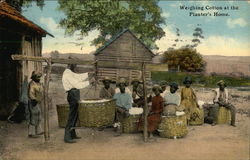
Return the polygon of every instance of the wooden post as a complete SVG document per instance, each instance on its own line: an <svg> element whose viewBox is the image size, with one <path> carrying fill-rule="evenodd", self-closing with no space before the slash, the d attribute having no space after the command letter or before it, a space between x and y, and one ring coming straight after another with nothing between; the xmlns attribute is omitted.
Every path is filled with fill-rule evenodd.
<svg viewBox="0 0 250 160"><path fill-rule="evenodd" d="M51 71L51 67L52 63L67 64L77 64L84 65L95 66L96 72L96 77L97 75L97 69L98 65L100 62L94 61L96 62L90 61L84 61L76 59L54 59L42 57L32 56L16 55L12 55L12 59L15 60L25 61L46 62L47 64L47 69L45 78L44 91L44 133L45 141L49 141L49 110L48 97L49 83ZM146 65L144 61L142 64L134 61L130 67L137 70L141 70L142 72L142 76L144 95L144 132L144 141L146 142L148 138L148 127L147 129L148 123L147 118L148 114L147 97L146 79L145 74L146 76L146 70L150 70L151 71L156 70L157 72L160 65L162 69L163 68L167 68L167 64L148 64Z"/></svg>
<svg viewBox="0 0 250 160"><path fill-rule="evenodd" d="M49 59L46 59L47 67L45 79L44 84L45 82L44 87L44 137L46 142L48 141L50 136L49 133L49 106L48 101L49 101L48 97L49 85L51 70L51 58L47 58Z"/></svg>
<svg viewBox="0 0 250 160"><path fill-rule="evenodd" d="M146 75L145 68L145 64L143 61L142 68L142 74L143 88L144 104L144 109L143 107L144 113L144 128L143 132L144 138L144 142L147 142L148 138L148 118L147 120L148 115L148 111L147 100L147 93L146 82L145 73Z"/></svg>
<svg viewBox="0 0 250 160"><path fill-rule="evenodd" d="M48 63L47 64L46 77L45 75L44 82L44 120L44 135L45 141L46 143L49 139L49 105L48 100L49 83L51 71L51 67L52 63L67 64L76 64L93 65L93 61L83 61L75 59L70 60L66 59L54 59L42 57L34 56L15 55L12 55L12 59L14 60L25 61L44 62Z"/></svg>

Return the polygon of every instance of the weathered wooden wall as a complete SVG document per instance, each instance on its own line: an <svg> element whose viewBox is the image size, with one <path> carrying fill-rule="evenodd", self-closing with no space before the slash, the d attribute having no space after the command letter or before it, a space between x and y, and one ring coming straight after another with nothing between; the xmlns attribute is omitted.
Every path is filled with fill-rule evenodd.
<svg viewBox="0 0 250 160"><path fill-rule="evenodd" d="M29 81L32 70L37 70L41 71L42 67L41 63L35 62L37 63L31 62L22 62L14 61L10 58L12 54L21 54L28 55L41 56L41 37L33 35L24 35L18 32L6 30L2 28L0 30L0 96L0 119L5 119L10 113L13 108L13 104L18 101L21 93L21 88L23 81L25 75L27 75Z"/></svg>
<svg viewBox="0 0 250 160"><path fill-rule="evenodd" d="M22 38L22 49L21 53L22 55L33 56L42 56L41 54L42 46L42 42L41 37L37 36L30 36L24 35ZM41 62L23 61L22 64L22 69L21 67L23 77L21 78L24 78L24 76L28 76L28 79L30 79L32 71L34 71L34 70L42 72L42 64Z"/></svg>
<svg viewBox="0 0 250 160"><path fill-rule="evenodd" d="M152 61L153 54L134 36L129 32L125 32L125 33L108 45L96 55L96 60L98 60L98 78L101 79L106 76L108 76L115 80L117 80L121 77L127 78L130 81L136 78L141 78L141 75L139 70L134 70L132 69L134 64L134 62L140 63L144 62L147 63L151 63ZM146 79L150 80L151 76L151 72L147 72Z"/></svg>

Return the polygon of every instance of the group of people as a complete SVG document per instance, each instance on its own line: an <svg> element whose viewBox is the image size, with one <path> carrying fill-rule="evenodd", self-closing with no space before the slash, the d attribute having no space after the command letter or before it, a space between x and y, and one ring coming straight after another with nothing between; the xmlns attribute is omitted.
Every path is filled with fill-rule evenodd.
<svg viewBox="0 0 250 160"><path fill-rule="evenodd" d="M116 102L116 113L114 123L115 135L117 136L121 135L122 131L121 120L120 122L121 117L129 117L129 110L133 107L143 107L146 99L149 106L148 121L148 127L149 137L153 137L153 133L157 131L162 115L175 115L175 111L184 112L187 117L187 124L196 118L201 118L201 112L206 112L204 119L209 123L216 126L216 120L219 109L223 106L231 111L231 125L235 127L235 108L228 100L228 91L226 88L226 83L222 80L216 84L220 87L216 89L216 94L213 105L208 105L201 109L198 104L196 95L194 91L191 87L192 83L191 77L185 77L183 82L184 86L180 91L181 95L176 92L180 88L176 82L167 83L166 81L162 81L159 85L157 84L153 85L152 89L148 90L148 94L145 100L142 82L138 79L134 79L131 83L132 92L129 88L129 83L124 78L120 78L118 82L112 81L109 77L105 77L102 81L103 85L98 96L103 99L114 99ZM94 77L87 73L79 74L75 72L76 65L68 65L68 68L64 72L62 78L63 87L67 93L67 98L70 108L67 124L65 128L64 141L67 143L76 143L75 139L81 138L76 133L74 128L76 124L78 116L78 104L80 100L80 89L87 87L89 85L93 85L95 81ZM27 98L23 98L26 107L26 117L28 124L28 134L30 138L35 138L42 134L43 134L41 127L41 111L40 107L43 95L43 88L40 79L42 74L34 71L32 74L30 83L26 83L27 89L24 94L27 93ZM143 131L143 118L140 118L138 125L138 131ZM115 83L117 88L115 90L111 84ZM167 86L170 86L169 91L167 90Z"/></svg>

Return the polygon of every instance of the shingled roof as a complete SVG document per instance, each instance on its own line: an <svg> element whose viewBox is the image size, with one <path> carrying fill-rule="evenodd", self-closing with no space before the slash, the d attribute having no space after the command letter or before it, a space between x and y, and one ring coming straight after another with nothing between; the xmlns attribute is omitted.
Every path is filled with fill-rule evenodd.
<svg viewBox="0 0 250 160"><path fill-rule="evenodd" d="M20 12L18 12L15 8L11 7L8 3L4 1L0 1L0 18L5 17L6 17L20 23L22 25L24 25L30 28L43 36L50 35L51 37L55 37L53 35L49 33L45 30L43 29L39 26L34 23L23 16L22 16Z"/></svg>
<svg viewBox="0 0 250 160"><path fill-rule="evenodd" d="M133 32L132 32L128 29L126 29L124 30L118 34L114 36L107 41L102 47L98 48L96 52L95 51L94 55L97 55L108 46L117 39L125 33L127 32L131 33L131 35L137 39L151 54L154 58L155 54L147 47L145 43L140 40L140 39L135 36Z"/></svg>

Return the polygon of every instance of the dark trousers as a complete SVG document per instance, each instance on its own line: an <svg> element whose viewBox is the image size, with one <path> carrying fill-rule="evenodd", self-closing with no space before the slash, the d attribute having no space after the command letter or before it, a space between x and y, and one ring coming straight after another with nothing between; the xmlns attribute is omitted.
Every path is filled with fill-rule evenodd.
<svg viewBox="0 0 250 160"><path fill-rule="evenodd" d="M210 124L214 123L216 120L215 118L214 120L213 111L213 106L214 108L213 104L208 104L203 106L204 114L204 122Z"/></svg>
<svg viewBox="0 0 250 160"><path fill-rule="evenodd" d="M77 89L74 88L68 91L68 93L67 100L69 104L70 108L69 112L68 119L65 129L64 141L65 140L72 140L76 135L75 129L71 129L74 127L75 127L78 117L78 103L80 99L80 91Z"/></svg>
<svg viewBox="0 0 250 160"><path fill-rule="evenodd" d="M217 102L215 105L214 103L213 112L213 116L214 120L216 120L218 112L221 106L222 106L230 110L231 114L231 124L234 125L235 124L236 110L234 106L232 104L228 103L223 105L219 105Z"/></svg>
<svg viewBox="0 0 250 160"><path fill-rule="evenodd" d="M115 123L117 123L121 121L121 118L126 116L126 110L125 109L120 107L116 107L115 116Z"/></svg>

